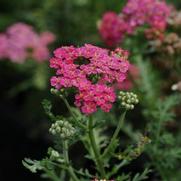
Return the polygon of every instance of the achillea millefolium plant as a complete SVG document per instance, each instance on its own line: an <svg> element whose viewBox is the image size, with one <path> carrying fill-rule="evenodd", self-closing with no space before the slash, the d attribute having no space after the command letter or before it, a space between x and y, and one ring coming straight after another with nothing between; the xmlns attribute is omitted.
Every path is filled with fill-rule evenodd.
<svg viewBox="0 0 181 181"><path fill-rule="evenodd" d="M51 93L64 102L70 114L66 117L53 114L51 110L52 106L48 100L44 101L43 105L47 114L52 122L49 132L53 136L55 143L54 147L48 148L47 157L40 161L27 159L23 161L24 166L31 170L32 172L43 171L43 176L55 180L72 180L76 181L83 180L120 180L133 178L135 180L141 180L145 179L150 171L149 168L144 169L142 173L133 175L126 173L120 173L120 169L141 155L146 145L151 142L147 136L140 135L134 146L129 145L125 150L120 150L119 133L124 123L125 117L127 112L131 112L139 101L137 95L131 92L118 91L116 84L124 83L129 66L127 51L118 48L112 51L87 44L81 47L68 46L59 48L54 51L54 57L50 61L50 67L56 70L56 75L51 78L51 84L54 88L51 89ZM105 121L102 121L96 118L95 113L99 109L108 114L114 105L116 101L119 106L120 117L117 121L117 126L111 137L102 132L109 129ZM77 167L69 157L69 148L76 143L81 142L86 152L82 159L86 159L90 160L90 165L81 167ZM74 102L76 107L72 108L66 98L71 91L75 95Z"/></svg>

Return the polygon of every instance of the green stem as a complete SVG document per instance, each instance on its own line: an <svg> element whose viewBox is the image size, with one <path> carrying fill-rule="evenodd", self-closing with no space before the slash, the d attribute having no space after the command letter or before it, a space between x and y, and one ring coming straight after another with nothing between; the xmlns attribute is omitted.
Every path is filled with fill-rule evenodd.
<svg viewBox="0 0 181 181"><path fill-rule="evenodd" d="M79 181L79 180L74 172L73 168L72 167L70 164L68 152L68 144L66 140L63 142L63 152L64 156L68 171L73 181Z"/></svg>
<svg viewBox="0 0 181 181"><path fill-rule="evenodd" d="M97 168L98 166L98 171L100 172L102 179L106 179L106 175L102 160L101 159L100 151L99 150L96 143L94 134L93 129L93 120L91 115L88 123L88 132L91 146L93 150L96 162Z"/></svg>
<svg viewBox="0 0 181 181"><path fill-rule="evenodd" d="M102 155L102 158L104 158L108 155L106 154L109 154L112 148L112 146L116 140L117 137L120 131L124 121L126 113L126 111L122 114L117 127L113 135L109 144L105 150L104 151Z"/></svg>
<svg viewBox="0 0 181 181"><path fill-rule="evenodd" d="M67 108L72 116L74 120L81 128L86 129L86 126L83 124L78 121L80 120L77 120L76 116L73 112L71 108L71 107L66 99L67 98L65 98L61 96L60 95L61 98L64 102Z"/></svg>

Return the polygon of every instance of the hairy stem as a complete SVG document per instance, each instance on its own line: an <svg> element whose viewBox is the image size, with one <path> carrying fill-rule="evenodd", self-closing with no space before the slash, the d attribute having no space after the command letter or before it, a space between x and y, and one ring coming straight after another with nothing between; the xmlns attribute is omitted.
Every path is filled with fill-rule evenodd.
<svg viewBox="0 0 181 181"><path fill-rule="evenodd" d="M102 179L106 179L106 175L102 160L101 159L100 151L97 146L95 139L93 128L93 120L91 115L88 123L88 132L91 146L94 153L95 158L97 167L98 167L98 171L99 171L102 178Z"/></svg>
<svg viewBox="0 0 181 181"><path fill-rule="evenodd" d="M67 169L73 181L79 181L79 180L74 172L74 170L71 165L69 160L68 149L68 144L66 140L63 142L63 152L65 160L67 167Z"/></svg>
<svg viewBox="0 0 181 181"><path fill-rule="evenodd" d="M102 158L105 158L110 152L114 143L115 142L118 135L120 131L124 121L126 113L126 112L126 111L122 113L124 114L122 114L117 126L117 127L113 135L109 144L105 150L104 151L102 155Z"/></svg>

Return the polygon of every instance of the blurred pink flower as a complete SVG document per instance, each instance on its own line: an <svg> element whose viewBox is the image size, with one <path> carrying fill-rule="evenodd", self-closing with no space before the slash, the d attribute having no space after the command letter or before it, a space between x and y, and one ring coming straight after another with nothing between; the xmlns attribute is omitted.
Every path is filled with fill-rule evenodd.
<svg viewBox="0 0 181 181"><path fill-rule="evenodd" d="M125 17L125 18L129 23L130 26L134 26L135 27L145 24L145 23L150 25L152 28L161 29L165 29L167 24L167 18L169 17L170 13L170 6L168 6L164 0L128 0L128 2L123 9L122 12Z"/></svg>
<svg viewBox="0 0 181 181"><path fill-rule="evenodd" d="M6 38L6 42L4 42L4 46L7 47L3 50L5 51L0 51L0 57L7 58L14 62L21 63L22 63L28 58L32 58L40 62L48 59L49 57L49 51L47 47L47 46L55 40L55 36L52 33L48 32L43 32L42 34L38 35L33 29L33 27L23 23L17 23L12 25L7 29L7 30L5 34ZM3 56L3 52L5 53L5 56Z"/></svg>
<svg viewBox="0 0 181 181"><path fill-rule="evenodd" d="M42 44L47 45L55 41L55 35L53 33L49 32L44 32L40 34L40 40Z"/></svg>
<svg viewBox="0 0 181 181"><path fill-rule="evenodd" d="M47 47L46 46L42 46L41 44L39 45L38 45L34 47L31 55L33 59L38 60L36 61L41 62L48 59L49 57L49 51Z"/></svg>
<svg viewBox="0 0 181 181"><path fill-rule="evenodd" d="M106 12L103 16L102 20L99 26L100 35L101 35L103 39L106 43L108 46L112 46L117 44L123 39L125 34L127 30L127 23L115 13L113 12Z"/></svg>
<svg viewBox="0 0 181 181"><path fill-rule="evenodd" d="M9 27L8 28L6 32L8 37L10 41L14 42L14 43L17 47L22 48L33 47L37 42L39 37L37 36L39 35L34 32L32 27L26 24L22 23L16 23L14 24Z"/></svg>
<svg viewBox="0 0 181 181"><path fill-rule="evenodd" d="M171 7L163 0L128 0L127 4L124 6L122 11L118 16L116 13L112 12L108 12L104 14L99 27L100 35L101 33L102 38L108 46L115 46L122 41L126 34L133 34L136 29L137 28L145 24L149 25L149 27L152 31L159 32L163 32L165 29L167 25L167 21L170 15Z"/></svg>

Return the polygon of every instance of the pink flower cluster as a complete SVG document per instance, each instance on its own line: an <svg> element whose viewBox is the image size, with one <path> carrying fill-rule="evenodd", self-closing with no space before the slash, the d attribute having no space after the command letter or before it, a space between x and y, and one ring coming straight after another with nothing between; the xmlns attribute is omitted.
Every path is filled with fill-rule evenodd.
<svg viewBox="0 0 181 181"><path fill-rule="evenodd" d="M170 14L170 6L169 6L162 0L128 0L128 2L125 7L124 7L122 12L126 18L127 21L129 21L129 25L133 27L133 28L144 24L149 24L152 28L161 29L165 29L167 24L167 19Z"/></svg>
<svg viewBox="0 0 181 181"><path fill-rule="evenodd" d="M39 35L34 31L32 27L26 24L22 23L16 23L9 27L5 33L1 33L0 36L0 58L7 58L14 62L21 63L25 61L29 57L34 59L40 62L45 60L49 58L49 51L47 46L55 40L55 35L49 32L44 32Z"/></svg>
<svg viewBox="0 0 181 181"><path fill-rule="evenodd" d="M56 76L51 77L51 85L57 89L66 88L76 88L75 105L80 108L82 112L86 114L90 114L96 111L99 106L104 112L109 112L116 97L115 94L115 89L113 85L116 83L121 83L125 80L127 71L129 67L129 63L126 58L127 52L121 49L117 49L111 52L105 49L94 46L89 44L85 44L84 46L77 48L72 46L59 48L54 51L54 57L50 61L50 67L56 69Z"/></svg>
<svg viewBox="0 0 181 181"><path fill-rule="evenodd" d="M127 4L125 6L120 14L118 15L112 12L109 12L105 13L100 24L99 29L101 36L108 46L112 46L118 44L123 38L126 34L132 34L136 29L136 28L145 24L149 25L152 30L157 31L164 31L166 27L167 23L167 20L170 14L170 6L168 6L164 0L128 0Z"/></svg>
<svg viewBox="0 0 181 181"><path fill-rule="evenodd" d="M100 33L103 39L106 43L109 46L113 46L114 44L118 44L124 37L124 36L127 31L128 27L127 28L127 23L115 13L113 12L108 12L104 14L101 24L99 28Z"/></svg>

